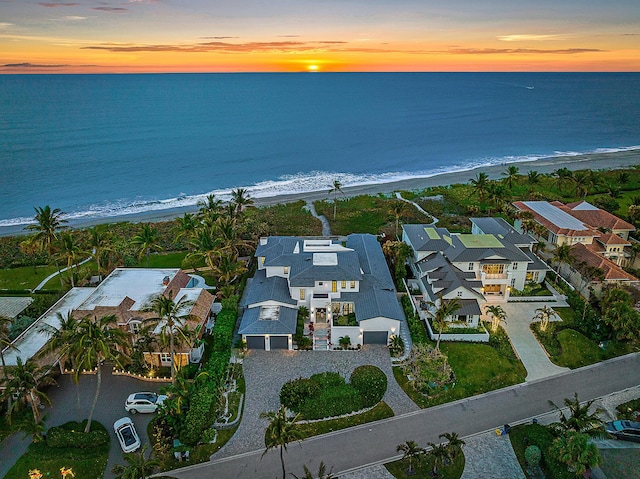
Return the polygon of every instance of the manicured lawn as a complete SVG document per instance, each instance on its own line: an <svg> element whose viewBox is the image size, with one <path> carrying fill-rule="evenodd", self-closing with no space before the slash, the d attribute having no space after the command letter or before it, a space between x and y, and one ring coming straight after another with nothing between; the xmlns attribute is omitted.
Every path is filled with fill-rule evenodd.
<svg viewBox="0 0 640 479"><path fill-rule="evenodd" d="M433 463L433 459L431 455L427 454L419 463L414 462L413 466L415 474L410 476L405 472L408 468L408 460L400 460L385 464L386 469L397 479L411 478L428 479L432 479ZM441 479L457 479L461 477L464 470L465 462L465 458L461 449L458 449L456 457L450 465L439 468L437 477Z"/></svg>
<svg viewBox="0 0 640 479"><path fill-rule="evenodd" d="M614 478L635 479L640 479L640 449L601 449L600 453L602 460L600 467L607 478L614 479Z"/></svg>
<svg viewBox="0 0 640 479"><path fill-rule="evenodd" d="M28 470L39 469L44 478L51 479L60 477L60 469L63 467L72 469L77 478L100 478L104 476L108 458L109 444L88 448L49 448L45 442L29 445L27 451L8 472L4 479L24 479L29 477Z"/></svg>
<svg viewBox="0 0 640 479"><path fill-rule="evenodd" d="M358 425L376 421L394 416L392 409L383 401L370 410L363 413L343 418L325 420L311 423L301 424L298 427L302 434L302 439Z"/></svg>
<svg viewBox="0 0 640 479"><path fill-rule="evenodd" d="M57 271L56 265L52 266L37 266L35 275L32 266L28 266L8 269L0 269L0 289L20 290L21 289L32 289L35 287L44 279L49 275Z"/></svg>
<svg viewBox="0 0 640 479"><path fill-rule="evenodd" d="M79 275L80 280L84 279L88 274L97 275L97 266L96 262L92 260L84 264L79 266L77 270ZM48 281L45 285L43 289L48 290L60 290L61 285L59 276L57 275ZM68 270L61 273L62 276L65 281L65 285L69 282L69 278L72 272L72 270ZM74 266L73 271L76 271ZM60 267L62 268L66 266L66 265ZM56 270L54 267L54 273Z"/></svg>

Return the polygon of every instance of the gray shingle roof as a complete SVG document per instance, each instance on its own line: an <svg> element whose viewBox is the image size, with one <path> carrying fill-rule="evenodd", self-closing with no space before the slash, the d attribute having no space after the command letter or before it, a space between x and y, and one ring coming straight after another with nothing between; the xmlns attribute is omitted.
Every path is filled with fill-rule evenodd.
<svg viewBox="0 0 640 479"><path fill-rule="evenodd" d="M460 287L462 287L481 298L483 296L474 288L482 288L482 281L475 279L475 273L471 272L463 272L448 262L445 263L434 270L427 273L426 277L431 283L431 289L439 289L438 294L445 295L454 291ZM438 253L435 257L442 254Z"/></svg>
<svg viewBox="0 0 640 479"><path fill-rule="evenodd" d="M499 240L503 247L473 248L466 248L457 236L453 234L452 239L452 244L448 249L444 251L445 256L452 262L475 262L492 257L498 257L498 259L505 259L513 261L526 262L530 261L529 257L520 249L514 245L504 240Z"/></svg>
<svg viewBox="0 0 640 479"><path fill-rule="evenodd" d="M451 235L446 228L441 228L426 224L404 224L403 228L415 251L442 251L449 247L449 242L443 238L449 238Z"/></svg>
<svg viewBox="0 0 640 479"><path fill-rule="evenodd" d="M528 250L524 249L523 248L523 252L529 257L532 262L527 265L527 271L550 271L549 267L540 259L538 258L536 254Z"/></svg>
<svg viewBox="0 0 640 479"><path fill-rule="evenodd" d="M0 297L0 316L11 318L15 318L31 304L34 300L30 297Z"/></svg>
<svg viewBox="0 0 640 479"><path fill-rule="evenodd" d="M475 315L481 315L482 313L479 305L477 300L469 299L459 299L460 309L454 314L458 315L468 315L466 316Z"/></svg>
<svg viewBox="0 0 640 479"><path fill-rule="evenodd" d="M474 224L485 234L492 234L497 236L501 239L504 239L512 244L519 245L535 244L537 242L527 234L521 234L516 230L506 221L502 218L498 217L484 217L482 218L470 218L470 221Z"/></svg>
<svg viewBox="0 0 640 479"><path fill-rule="evenodd" d="M295 334L297 318L297 308L280 307L277 319L263 320L260 319L262 308L260 307L245 309L241 322L238 333L243 334Z"/></svg>
<svg viewBox="0 0 640 479"><path fill-rule="evenodd" d="M295 306L297 305L297 301L291 298L289 288L286 279L281 277L266 277L266 270L257 270L255 274L242 304L244 306L259 303L270 300Z"/></svg>
<svg viewBox="0 0 640 479"><path fill-rule="evenodd" d="M362 277L357 253L353 251L346 251L337 253L338 265L314 265L312 253L301 253L289 255L285 259L290 267L289 281L292 287L313 286L316 281L328 281L332 280L341 281L359 281Z"/></svg>

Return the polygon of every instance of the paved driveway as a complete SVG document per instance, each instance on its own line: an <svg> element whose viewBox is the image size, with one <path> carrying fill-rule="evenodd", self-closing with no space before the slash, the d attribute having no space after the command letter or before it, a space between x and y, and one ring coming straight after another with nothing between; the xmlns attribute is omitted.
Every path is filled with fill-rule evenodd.
<svg viewBox="0 0 640 479"><path fill-rule="evenodd" d="M282 385L289 380L327 371L339 372L346 379L356 367L362 365L375 365L387 374L388 386L384 399L397 415L420 410L399 387L393 376L388 347L371 345L364 347L362 351L250 351L245 358L243 365L247 394L245 399L243 416L239 428L232 438L222 449L212 456L213 460L264 448L264 434L268 421L259 417L262 412L275 411L280 407L279 394Z"/></svg>
<svg viewBox="0 0 640 479"><path fill-rule="evenodd" d="M124 409L124 402L130 393L140 391L158 391L165 383L146 382L128 377L111 375L111 366L103 366L101 391L94 414L94 420L102 423L110 433L111 443L108 463L104 478L112 478L111 468L116 464L123 464L122 452L118 441L113 430L113 423L121 417L128 416L132 418L143 445L149 442L146 429L154 414L146 414L130 415ZM80 409L78 405L75 386L68 375L58 378L59 387L52 386L47 392L52 400L52 407L48 407L45 411L49 416L46 424L47 428L68 422L87 419L92 402L96 386L96 375L86 375L82 376L78 386L80 397ZM14 434L2 442L2 449L0 453L0 477L3 477L21 455L25 452L31 438L22 441L22 434Z"/></svg>
<svg viewBox="0 0 640 479"><path fill-rule="evenodd" d="M502 323L516 351L527 371L526 381L528 382L545 378L568 371L569 369L554 365L549 359L546 353L535 337L530 328L531 320L536 314L535 310L545 305L553 307L553 303L545 302L513 302L509 303L500 303L507 315L506 324Z"/></svg>

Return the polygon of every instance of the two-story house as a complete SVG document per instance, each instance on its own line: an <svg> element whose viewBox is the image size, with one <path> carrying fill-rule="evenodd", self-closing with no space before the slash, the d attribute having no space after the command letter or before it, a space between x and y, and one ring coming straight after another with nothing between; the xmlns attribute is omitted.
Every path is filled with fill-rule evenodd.
<svg viewBox="0 0 640 479"><path fill-rule="evenodd" d="M396 298L395 288L378 241L373 235L353 234L348 236L345 244L326 238L309 239L294 237L268 237L260 239L256 252L258 268L248 288L243 305L245 309L239 330L249 349L293 349L292 339L296 331L297 308L302 307L309 309L311 326L326 327L333 342L337 343L338 337L349 336L352 345L371 344L387 344L390 335L399 332L404 316Z"/></svg>

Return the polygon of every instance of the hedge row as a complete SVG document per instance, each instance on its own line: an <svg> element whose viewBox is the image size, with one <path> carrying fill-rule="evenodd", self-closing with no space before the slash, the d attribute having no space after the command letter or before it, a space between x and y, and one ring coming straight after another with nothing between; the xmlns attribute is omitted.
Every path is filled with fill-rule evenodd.
<svg viewBox="0 0 640 479"><path fill-rule="evenodd" d="M425 327L423 323L418 316L414 313L410 297L406 295L401 297L401 302L404 310L413 343L418 344L424 344L429 341Z"/></svg>
<svg viewBox="0 0 640 479"><path fill-rule="evenodd" d="M231 309L228 304L217 316L212 334L213 338L213 350L202 370L207 376L190 398L189 408L180 434L180 441L186 444L193 445L199 442L203 430L211 425L215 419L216 406L219 398L219 390L224 380L230 357L234 330L237 317L237 301Z"/></svg>
<svg viewBox="0 0 640 479"><path fill-rule="evenodd" d="M109 444L110 440L109 434L102 424L92 420L92 426L90 432L84 434L84 428L86 425L86 420L81 423L75 422L71 422L55 427L50 428L46 435L46 441L48 446L52 448L91 448L105 444Z"/></svg>

